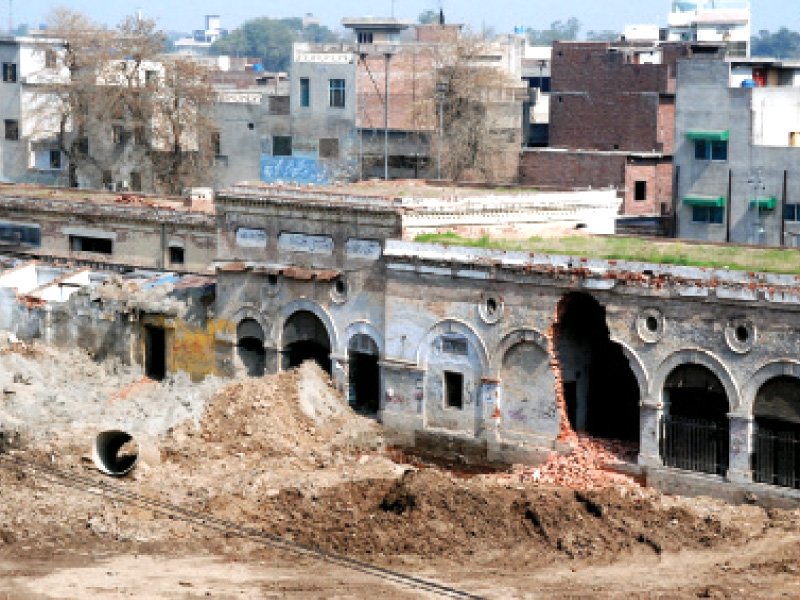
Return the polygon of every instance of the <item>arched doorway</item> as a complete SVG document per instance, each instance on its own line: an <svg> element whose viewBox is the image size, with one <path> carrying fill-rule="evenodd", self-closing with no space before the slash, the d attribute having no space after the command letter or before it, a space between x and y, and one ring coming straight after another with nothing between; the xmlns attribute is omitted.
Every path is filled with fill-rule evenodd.
<svg viewBox="0 0 800 600"><path fill-rule="evenodd" d="M640 394L638 382L620 345L612 341L607 327L605 310L593 296L582 293L569 293L558 304L555 331L555 343L561 378L561 392L564 398L570 423L574 430L599 437L625 440L635 442L639 441L639 410Z"/></svg>
<svg viewBox="0 0 800 600"><path fill-rule="evenodd" d="M677 367L670 373L665 382L663 392L664 415L662 431L662 456L665 465L682 469L721 475L726 475L729 459L729 430L727 414L729 409L729 402L723 385L718 377L707 367L697 364L685 364Z"/></svg>
<svg viewBox="0 0 800 600"><path fill-rule="evenodd" d="M327 330L324 324L313 312L301 310L292 314L284 325L283 336L284 368L293 368L298 366L306 360L313 360L318 363L323 370L331 374L331 344Z"/></svg>
<svg viewBox="0 0 800 600"><path fill-rule="evenodd" d="M355 334L348 343L349 381L349 404L360 411L371 414L376 414L380 408L380 383L379 352L377 344L368 334Z"/></svg>
<svg viewBox="0 0 800 600"><path fill-rule="evenodd" d="M756 395L753 411L755 423L753 465L753 476L756 481L785 487L800 488L800 380L792 376L779 376L771 379L763 384Z"/></svg>
<svg viewBox="0 0 800 600"><path fill-rule="evenodd" d="M551 432L557 436L559 429L559 422L554 394L554 380L550 364L550 357L545 348L534 342L522 338L507 349L502 358L500 373L503 389L502 403L503 407L501 414L503 428L508 431L521 431L525 433L534 433Z"/></svg>
<svg viewBox="0 0 800 600"><path fill-rule="evenodd" d="M244 366L248 376L253 377L260 377L264 375L266 362L266 352L264 346L264 333L260 324L255 319L244 319L237 325L237 350L239 358Z"/></svg>

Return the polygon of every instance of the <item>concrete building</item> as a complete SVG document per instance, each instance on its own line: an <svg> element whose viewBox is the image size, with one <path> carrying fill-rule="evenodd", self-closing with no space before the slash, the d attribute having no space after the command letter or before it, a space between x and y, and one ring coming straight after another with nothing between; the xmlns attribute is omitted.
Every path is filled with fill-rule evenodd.
<svg viewBox="0 0 800 600"><path fill-rule="evenodd" d="M0 62L2 66L2 80L0 84L0 103L3 113L3 133L0 139L0 180L48 185L64 185L68 182L66 157L61 151L55 137L58 127L58 120L48 109L48 103L53 102L51 97L42 94L42 85L66 80L69 75L59 58L63 53L63 42L45 37L21 37L5 36L0 38Z"/></svg>
<svg viewBox="0 0 800 600"><path fill-rule="evenodd" d="M797 167L800 156L800 122L796 107L800 99L800 63L764 60L708 60L679 61L678 68L675 136L675 166L677 235L682 238L741 243L800 246L800 172Z"/></svg>
<svg viewBox="0 0 800 600"><path fill-rule="evenodd" d="M196 56L207 56L214 42L228 34L227 30L221 27L221 17L218 15L205 15L205 28L200 30L193 30L191 37L182 38L175 41L174 45L175 49L178 53Z"/></svg>
<svg viewBox="0 0 800 600"><path fill-rule="evenodd" d="M354 42L342 44L295 44L293 51L290 136L264 154L262 180L269 182L321 183L372 177L409 178L435 177L439 171L435 154L439 112L444 108L442 102L437 103L435 89L437 74L452 66L453 50L459 39L460 25L412 25L396 19L359 18L342 20L345 26L353 31ZM480 61L481 67L507 73L511 83L487 96L485 110L499 137L507 141L508 153L497 158L509 171L500 177L507 180L516 178L516 153L520 143L522 106L521 63L522 44L517 38L487 44Z"/></svg>
<svg viewBox="0 0 800 600"><path fill-rule="evenodd" d="M180 272L205 272L216 254L216 239L211 190L183 199L167 199L150 196L119 195L70 189L5 186L0 192L0 247L30 257L58 258L78 264L101 265L111 268L129 269L133 268L170 269Z"/></svg>
<svg viewBox="0 0 800 600"><path fill-rule="evenodd" d="M751 29L751 11L750 0L674 0L668 18L668 25L665 36L667 41L681 41L723 43L726 47L728 55L734 57L748 57L750 53Z"/></svg>

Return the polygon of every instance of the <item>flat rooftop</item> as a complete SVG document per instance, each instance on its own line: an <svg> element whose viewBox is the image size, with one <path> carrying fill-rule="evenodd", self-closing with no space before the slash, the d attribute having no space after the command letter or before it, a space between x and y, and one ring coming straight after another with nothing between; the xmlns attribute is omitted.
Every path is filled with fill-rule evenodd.
<svg viewBox="0 0 800 600"><path fill-rule="evenodd" d="M10 198L34 200L51 203L66 203L103 206L112 206L153 209L190 213L206 213L213 212L213 206L191 203L188 198L150 195L136 192L116 192L75 188L52 187L24 184L0 184L0 199L6 199Z"/></svg>

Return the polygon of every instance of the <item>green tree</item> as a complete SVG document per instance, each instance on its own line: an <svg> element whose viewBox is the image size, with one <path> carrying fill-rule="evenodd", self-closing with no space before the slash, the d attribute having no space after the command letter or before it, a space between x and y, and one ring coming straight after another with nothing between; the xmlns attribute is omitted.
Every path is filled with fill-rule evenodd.
<svg viewBox="0 0 800 600"><path fill-rule="evenodd" d="M589 30L586 34L586 41L614 41L620 38L619 32L612 30Z"/></svg>
<svg viewBox="0 0 800 600"><path fill-rule="evenodd" d="M417 18L419 24L435 24L439 22L439 12L431 9L427 9L418 15L418 20Z"/></svg>
<svg viewBox="0 0 800 600"><path fill-rule="evenodd" d="M314 24L304 27L301 18L272 19L264 17L250 20L213 44L212 51L216 53L259 58L267 70L276 71L286 71L291 63L292 44L297 41L318 43L338 41L336 34L326 27Z"/></svg>
<svg viewBox="0 0 800 600"><path fill-rule="evenodd" d="M773 33L768 30L760 30L757 36L753 36L751 40L751 55L784 59L789 58L800 58L800 33L790 30L785 27L781 27L777 32Z"/></svg>
<svg viewBox="0 0 800 600"><path fill-rule="evenodd" d="M530 43L534 45L550 45L556 41L572 41L577 39L582 25L578 19L571 17L565 22L558 20L551 23L549 29L538 30L530 28L526 29L526 34Z"/></svg>

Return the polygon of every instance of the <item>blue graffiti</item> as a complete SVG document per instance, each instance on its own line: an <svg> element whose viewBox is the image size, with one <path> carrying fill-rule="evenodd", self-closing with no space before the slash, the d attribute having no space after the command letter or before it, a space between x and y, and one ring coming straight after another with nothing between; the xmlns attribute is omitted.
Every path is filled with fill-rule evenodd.
<svg viewBox="0 0 800 600"><path fill-rule="evenodd" d="M315 158L291 156L284 156L276 157L262 154L260 168L261 180L268 183L324 184L330 183L332 179L325 165Z"/></svg>

